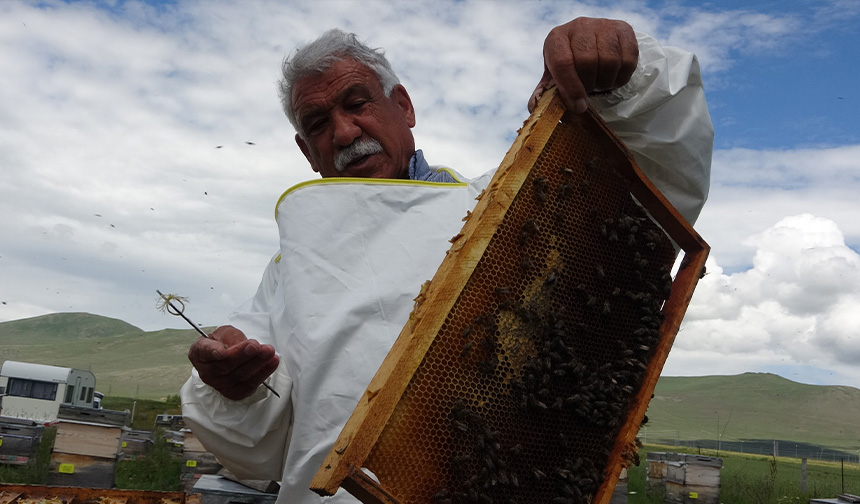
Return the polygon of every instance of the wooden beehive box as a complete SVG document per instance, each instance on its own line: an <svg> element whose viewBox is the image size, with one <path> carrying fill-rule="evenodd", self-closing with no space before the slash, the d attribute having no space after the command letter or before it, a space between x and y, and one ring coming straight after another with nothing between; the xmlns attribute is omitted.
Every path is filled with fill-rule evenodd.
<svg viewBox="0 0 860 504"><path fill-rule="evenodd" d="M475 502L522 504L608 502L623 465L635 448L634 439L706 258L709 247L640 172L629 152L592 110L580 116L567 114L556 92L546 94L523 128L432 280L421 289L411 316L310 486L324 496L342 487L366 503L455 504ZM673 279L676 245L684 257Z"/></svg>

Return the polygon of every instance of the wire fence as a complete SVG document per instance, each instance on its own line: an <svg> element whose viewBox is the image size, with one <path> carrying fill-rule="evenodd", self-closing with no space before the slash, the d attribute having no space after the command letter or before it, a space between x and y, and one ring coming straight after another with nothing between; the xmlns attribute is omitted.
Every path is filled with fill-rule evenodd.
<svg viewBox="0 0 860 504"><path fill-rule="evenodd" d="M841 461L860 464L860 446L846 447L842 449L837 449L806 443L784 440L767 440L757 439L739 440L681 439L677 431L663 431L646 433L640 430L640 440L645 443L684 447L691 449L698 449L774 456L812 459L837 462Z"/></svg>

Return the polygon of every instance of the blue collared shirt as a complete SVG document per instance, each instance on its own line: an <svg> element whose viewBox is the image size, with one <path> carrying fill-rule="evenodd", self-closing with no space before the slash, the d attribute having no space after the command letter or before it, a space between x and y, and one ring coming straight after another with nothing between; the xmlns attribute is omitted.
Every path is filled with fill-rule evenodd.
<svg viewBox="0 0 860 504"><path fill-rule="evenodd" d="M453 183L458 182L447 170L433 170L429 165L423 156L423 152L419 149L415 153L411 159L409 165L409 176L410 180L415 180L432 182Z"/></svg>

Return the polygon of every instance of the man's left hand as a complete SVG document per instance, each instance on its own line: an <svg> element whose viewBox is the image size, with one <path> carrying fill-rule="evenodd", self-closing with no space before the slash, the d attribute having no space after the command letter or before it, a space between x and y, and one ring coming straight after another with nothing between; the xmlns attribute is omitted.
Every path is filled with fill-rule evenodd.
<svg viewBox="0 0 860 504"><path fill-rule="evenodd" d="M587 108L587 97L589 93L607 91L621 87L629 81L638 63L638 44L632 27L624 21L581 17L562 25L553 28L545 39L543 51L544 59L544 73L529 102L529 111L533 110L541 94L553 84L557 85L561 97L568 109L576 113L583 113Z"/></svg>

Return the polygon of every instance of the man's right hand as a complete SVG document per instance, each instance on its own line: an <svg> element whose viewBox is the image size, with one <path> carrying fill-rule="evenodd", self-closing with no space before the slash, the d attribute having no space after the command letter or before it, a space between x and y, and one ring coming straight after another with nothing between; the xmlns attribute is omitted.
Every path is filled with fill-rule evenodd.
<svg viewBox="0 0 860 504"><path fill-rule="evenodd" d="M209 339L201 337L194 342L189 350L188 357L203 381L217 390L226 397L233 400L240 400L252 395L265 379L275 371L279 363L279 358L271 345L264 345L253 339L249 339L239 330L231 326L223 326L218 328L211 334Z"/></svg>

